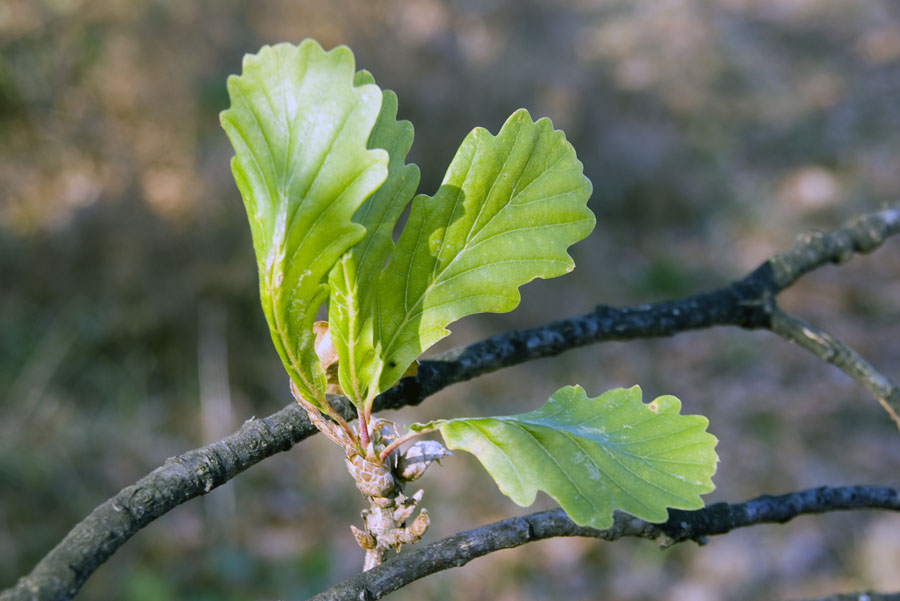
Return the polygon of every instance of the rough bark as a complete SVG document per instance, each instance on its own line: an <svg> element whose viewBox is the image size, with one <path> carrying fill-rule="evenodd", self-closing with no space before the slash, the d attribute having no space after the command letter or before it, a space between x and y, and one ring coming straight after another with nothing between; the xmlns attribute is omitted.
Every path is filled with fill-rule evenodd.
<svg viewBox="0 0 900 601"><path fill-rule="evenodd" d="M416 580L439 571L462 566L474 559L499 550L553 537L568 536L591 537L606 541L614 541L623 537L649 538L664 548L688 540L704 544L708 536L724 534L736 529L766 523L784 523L800 515L852 509L879 509L900 510L900 490L872 485L834 488L824 487L775 496L766 495L737 504L718 503L696 511L669 510L669 521L662 524L654 524L617 512L612 528L600 530L579 526L573 522L559 509L504 520L463 532L393 558L367 572L361 573L312 598L311 601L375 600Z"/></svg>

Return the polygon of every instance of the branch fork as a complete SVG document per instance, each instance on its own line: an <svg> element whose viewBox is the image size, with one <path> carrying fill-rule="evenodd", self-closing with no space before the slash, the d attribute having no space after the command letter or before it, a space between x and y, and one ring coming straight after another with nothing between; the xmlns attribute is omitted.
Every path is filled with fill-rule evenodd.
<svg viewBox="0 0 900 601"><path fill-rule="evenodd" d="M789 316L773 315L772 298L795 283L803 275L847 255L841 249L848 246L858 253L870 253L890 237L900 234L900 205L854 219L819 240L800 241L792 248L769 259L745 277L718 290L651 305L618 308L602 305L585 315L559 320L531 329L506 332L422 362L417 376L402 379L398 385L378 398L374 408L379 411L415 405L448 386L508 367L596 343L671 336L677 333L724 325L770 330L811 350L829 339L820 335L810 337L793 327ZM238 431L220 441L178 455L98 506L66 535L37 565L14 585L0 592L0 601L43 599L72 599L95 570L146 525L183 503L206 493L268 457L286 451L315 433L317 429L336 442L354 434L346 421L359 416L347 404L327 420L318 410L299 411L292 403L269 417L248 420ZM369 581L379 575L392 591L410 581L446 567L459 567L474 557L495 551L498 545L480 545L461 534L389 560L388 564L321 595L323 599L352 598L378 598L390 591ZM859 508L900 510L898 491L875 487L849 488L821 500L814 513ZM900 406L900 387L868 365L837 365L861 383L868 380L874 385L865 387L893 407ZM773 522L785 522L799 510L793 494L771 499ZM751 503L730 506L728 514L744 517L738 527L769 521ZM516 532L541 532L541 537L571 535L575 527L546 528L532 519ZM695 529L693 539L728 530ZM710 516L713 507L697 512L697 517ZM397 581L383 576L403 573ZM824 353L833 359L842 353ZM352 596L342 597L341 592L352 591ZM804 324L811 333L818 329ZM305 412L312 425L301 417ZM873 600L888 597L871 595Z"/></svg>

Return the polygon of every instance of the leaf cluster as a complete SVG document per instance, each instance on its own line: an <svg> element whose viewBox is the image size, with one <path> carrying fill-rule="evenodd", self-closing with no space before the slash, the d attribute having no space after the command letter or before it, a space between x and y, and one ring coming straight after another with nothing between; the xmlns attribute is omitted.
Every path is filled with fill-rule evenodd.
<svg viewBox="0 0 900 601"><path fill-rule="evenodd" d="M370 441L374 397L395 385L431 345L449 334L448 324L473 313L512 311L519 303L519 287L536 278L559 277L575 267L566 249L592 232L596 219L586 205L592 189L572 146L547 118L534 121L525 109L514 112L496 135L477 127L465 137L434 195L416 194L420 171L405 161L414 137L411 123L397 120L397 97L377 87L370 73L356 70L352 53L344 46L325 52L313 39L298 45L280 44L245 57L242 75L228 78L231 106L220 118L236 152L231 167L248 215L258 264L261 302L274 344L302 403L342 423L326 400L326 392L341 392L359 409L359 437L344 423L344 429L363 451ZM665 520L665 507L696 508L703 505L698 495L712 490L715 438L705 432L705 418L678 415L680 404L673 396L642 404L639 389L618 389L591 400L580 387L561 388L540 410L512 417L447 420L414 428L411 436L438 428L449 446L473 452L514 502L530 505L537 490L546 490L579 523L605 528L615 507L650 520ZM409 216L396 243L392 233L406 210ZM316 313L327 302L328 324L315 323Z"/></svg>

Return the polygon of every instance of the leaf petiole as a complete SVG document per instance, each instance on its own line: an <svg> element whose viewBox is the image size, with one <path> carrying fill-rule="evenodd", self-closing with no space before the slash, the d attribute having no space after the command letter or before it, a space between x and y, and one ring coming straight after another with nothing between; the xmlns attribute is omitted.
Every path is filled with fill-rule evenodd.
<svg viewBox="0 0 900 601"><path fill-rule="evenodd" d="M380 364L374 371L371 377L369 386L366 392L366 398L363 404L363 411L368 421L371 417L373 412L374 403L375 399L379 393L378 384L382 371L382 367Z"/></svg>
<svg viewBox="0 0 900 601"><path fill-rule="evenodd" d="M326 401L325 405L329 410L327 415L337 422L351 440L356 440L357 436L347 422L340 413L333 409Z"/></svg>
<svg viewBox="0 0 900 601"><path fill-rule="evenodd" d="M369 419L364 410L360 408L357 408L357 412L359 421L359 439L362 449L367 449L370 442L368 423Z"/></svg>
<svg viewBox="0 0 900 601"><path fill-rule="evenodd" d="M406 443L421 435L435 431L437 428L432 426L419 431L412 431L396 440L382 450L379 457L382 462L386 460L390 453Z"/></svg>

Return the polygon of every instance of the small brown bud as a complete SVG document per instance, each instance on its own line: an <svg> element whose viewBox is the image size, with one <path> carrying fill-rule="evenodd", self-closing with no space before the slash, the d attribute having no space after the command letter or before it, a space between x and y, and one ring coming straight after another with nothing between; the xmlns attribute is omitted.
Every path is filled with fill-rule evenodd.
<svg viewBox="0 0 900 601"><path fill-rule="evenodd" d="M423 490L419 490L411 499L401 493L396 499L397 507L393 512L394 521L399 524L403 524L412 514L415 510L416 506L421 499L424 492Z"/></svg>
<svg viewBox="0 0 900 601"><path fill-rule="evenodd" d="M398 472L404 481L412 481L417 479L422 476L431 463L451 454L448 450L443 447L439 442L431 440L424 440L417 442L406 449L399 459L398 464Z"/></svg>
<svg viewBox="0 0 900 601"><path fill-rule="evenodd" d="M426 509L422 509L422 510L409 527L408 529L411 534L415 537L415 541L418 541L426 532L430 524L430 519Z"/></svg>
<svg viewBox="0 0 900 601"><path fill-rule="evenodd" d="M351 524L351 530L358 544L362 549L367 550L374 549L376 546L376 542L373 536L366 532L359 529Z"/></svg>

